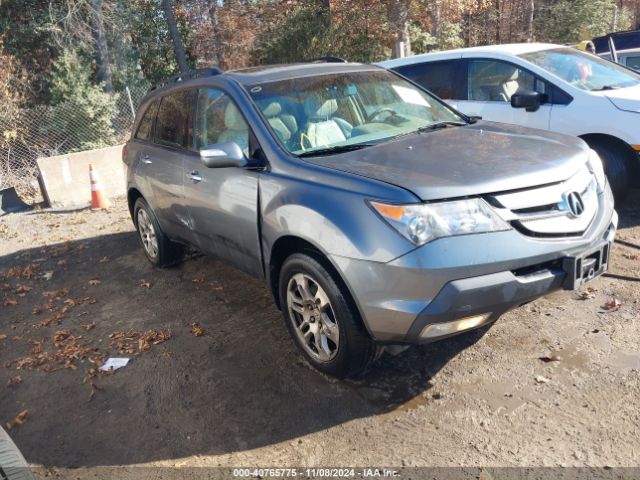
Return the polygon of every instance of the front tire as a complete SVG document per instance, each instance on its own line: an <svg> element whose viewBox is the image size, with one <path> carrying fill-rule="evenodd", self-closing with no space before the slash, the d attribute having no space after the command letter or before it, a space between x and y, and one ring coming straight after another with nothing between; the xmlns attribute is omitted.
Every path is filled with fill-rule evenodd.
<svg viewBox="0 0 640 480"><path fill-rule="evenodd" d="M598 154L602 160L605 172L611 188L616 200L621 201L626 197L629 189L631 169L630 170L629 154L623 146L603 141L593 141L590 145Z"/></svg>
<svg viewBox="0 0 640 480"><path fill-rule="evenodd" d="M309 363L320 372L339 378L352 377L361 374L375 358L378 348L369 336L355 307L350 300L349 294L316 257L306 254L298 253L292 255L284 262L279 279L279 298L285 320L292 338Z"/></svg>
<svg viewBox="0 0 640 480"><path fill-rule="evenodd" d="M154 265L160 267L167 267L180 262L184 255L184 250L183 246L171 241L162 231L155 215L153 211L145 200L141 197L136 200L134 207L134 223L138 232L138 237L148 260Z"/></svg>

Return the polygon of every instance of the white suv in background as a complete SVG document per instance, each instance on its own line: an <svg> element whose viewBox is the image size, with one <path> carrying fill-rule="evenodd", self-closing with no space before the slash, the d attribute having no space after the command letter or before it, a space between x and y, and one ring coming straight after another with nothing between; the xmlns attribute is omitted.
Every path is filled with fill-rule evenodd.
<svg viewBox="0 0 640 480"><path fill-rule="evenodd" d="M638 182L640 168L640 74L590 54L559 45L530 43L499 45L461 49L415 56L381 62L381 66L392 69L444 99L455 108L470 116L480 116L485 120L509 123L579 136L598 152L604 163L611 186L618 198L623 197L631 184Z"/></svg>

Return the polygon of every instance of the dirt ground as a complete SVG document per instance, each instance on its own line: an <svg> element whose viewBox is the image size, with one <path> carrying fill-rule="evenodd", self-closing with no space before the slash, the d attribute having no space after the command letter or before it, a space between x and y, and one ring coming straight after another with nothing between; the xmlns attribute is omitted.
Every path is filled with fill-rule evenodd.
<svg viewBox="0 0 640 480"><path fill-rule="evenodd" d="M8 431L28 461L48 478L98 478L99 466L397 466L638 466L640 462L640 321L640 193L620 208L621 225L609 275L596 280L580 292L559 292L511 312L490 328L427 346L412 348L395 357L385 354L367 376L357 381L332 381L308 367L298 354L265 285L213 259L196 255L169 271L155 269L144 259L123 200L105 212L39 210L0 218L0 417L3 427L23 411L29 412ZM129 365L111 375L100 374L95 367L108 356L131 357Z"/></svg>

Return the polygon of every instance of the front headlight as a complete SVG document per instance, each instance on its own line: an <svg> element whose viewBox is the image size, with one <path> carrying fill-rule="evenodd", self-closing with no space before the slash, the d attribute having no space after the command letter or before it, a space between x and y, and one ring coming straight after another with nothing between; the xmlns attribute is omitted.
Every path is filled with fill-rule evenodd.
<svg viewBox="0 0 640 480"><path fill-rule="evenodd" d="M371 206L392 226L404 236L416 245L421 245L438 238L459 235L507 230L512 227L498 216L484 200L476 198L472 199L423 204L395 205L370 201Z"/></svg>
<svg viewBox="0 0 640 480"><path fill-rule="evenodd" d="M587 166L591 173L595 176L598 186L598 192L601 193L604 189L606 185L606 178L603 166L602 161L596 151L591 148L587 162Z"/></svg>

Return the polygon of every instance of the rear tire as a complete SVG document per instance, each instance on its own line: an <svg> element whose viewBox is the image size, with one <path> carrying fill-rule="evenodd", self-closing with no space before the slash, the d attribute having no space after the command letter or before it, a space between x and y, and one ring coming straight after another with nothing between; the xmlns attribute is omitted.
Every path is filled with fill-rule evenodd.
<svg viewBox="0 0 640 480"><path fill-rule="evenodd" d="M350 300L350 295L319 260L307 254L297 253L287 258L282 267L279 279L279 296L285 321L293 340L310 364L319 371L338 378L353 377L363 373L375 359L379 349L369 336L355 307Z"/></svg>
<svg viewBox="0 0 640 480"><path fill-rule="evenodd" d="M180 262L184 256L184 246L171 241L162 231L155 215L152 209L144 199L141 197L135 201L133 218L138 234L138 238L142 246L147 259L154 265L160 267L166 267L174 265Z"/></svg>
<svg viewBox="0 0 640 480"><path fill-rule="evenodd" d="M631 171L628 152L620 145L604 141L597 140L590 142L590 146L596 151L602 160L605 172L607 178L616 200L621 202L626 197L629 188Z"/></svg>

